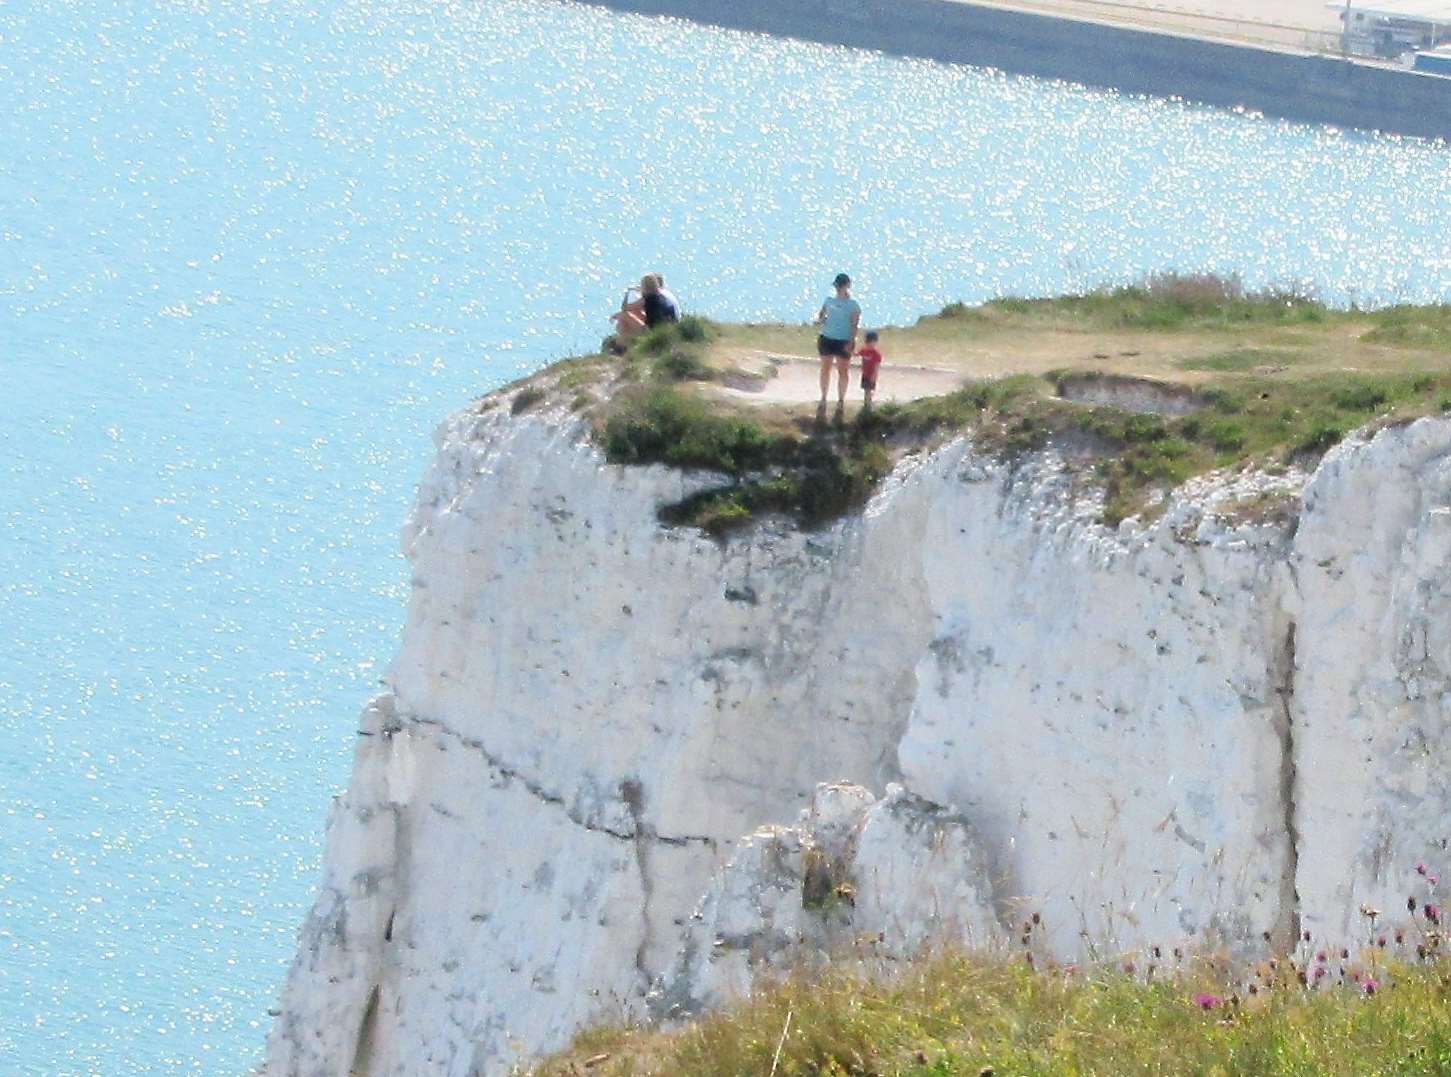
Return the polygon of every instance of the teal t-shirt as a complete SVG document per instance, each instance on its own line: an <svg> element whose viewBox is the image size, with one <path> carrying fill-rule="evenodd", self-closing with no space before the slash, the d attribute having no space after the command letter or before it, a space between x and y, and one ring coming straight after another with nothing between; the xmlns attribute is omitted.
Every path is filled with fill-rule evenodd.
<svg viewBox="0 0 1451 1077"><path fill-rule="evenodd" d="M852 316L860 314L860 306L854 299L831 296L824 301L826 316L821 329L821 335L833 340L850 340L852 336Z"/></svg>

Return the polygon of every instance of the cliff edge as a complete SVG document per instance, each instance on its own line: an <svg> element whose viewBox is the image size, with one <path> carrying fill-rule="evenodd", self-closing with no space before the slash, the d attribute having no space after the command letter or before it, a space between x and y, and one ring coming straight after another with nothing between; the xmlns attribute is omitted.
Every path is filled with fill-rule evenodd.
<svg viewBox="0 0 1451 1077"><path fill-rule="evenodd" d="M364 711L353 781L333 807L323 880L269 1045L268 1073L496 1073L519 1056L560 1046L581 1024L746 986L753 952L697 930L733 889L734 914L759 936L765 869L741 872L765 825L794 823L821 782L846 781L951 814L955 854L902 889L950 898L912 913L918 937L946 928L982 940L1028 905L1042 913L1056 951L1209 938L1243 948L1313 923L1321 934L1348 930L1360 904L1398 901L1401 869L1443 848L1450 800L1442 758L1451 652L1445 579L1451 538L1451 423L1429 418L1342 443L1309 475L1222 474L1189 482L1155 523L1107 527L1056 451L1006 463L960 437L899 467L863 511L814 532L770 520L726 544L658 522L657 510L712 479L668 468L608 466L584 422L555 407L516 415L469 408L446 423L403 541L414 570L408 623L387 691ZM845 867L858 889L905 838ZM1272 495L1293 498L1296 512L1246 517L1242 508Z"/></svg>
<svg viewBox="0 0 1451 1077"><path fill-rule="evenodd" d="M413 573L407 625L384 692L363 711L353 778L331 811L323 876L268 1044L267 1074L498 1074L598 1021L682 1016L747 991L760 972L824 959L838 946L866 936L890 956L943 940L992 947L1030 910L1042 916L1037 942L1064 960L1148 944L1222 947L1243 954L1290 946L1299 936L1348 937L1363 905L1395 907L1409 866L1445 851L1451 798L1443 755L1451 690L1451 420L1421 417L1354 434L1303 466L1225 468L1186 479L1150 511L1105 524L1105 493L1078 437L1052 437L1007 450L983 428L949 432L901 452L860 507L806 526L790 512L759 511L726 539L662 521L660 511L743 480L701 469L609 463L598 419L556 393L569 369L492 396L447 421L402 539Z"/></svg>

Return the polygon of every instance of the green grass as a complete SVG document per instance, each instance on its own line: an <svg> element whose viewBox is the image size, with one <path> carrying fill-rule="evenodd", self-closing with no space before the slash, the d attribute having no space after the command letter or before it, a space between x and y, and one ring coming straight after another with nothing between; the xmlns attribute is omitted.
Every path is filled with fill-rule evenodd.
<svg viewBox="0 0 1451 1077"><path fill-rule="evenodd" d="M518 415L528 410L544 400L547 394L543 389L537 386L527 386L514 395L510 410L513 415Z"/></svg>
<svg viewBox="0 0 1451 1077"><path fill-rule="evenodd" d="M1408 306L1402 305L1374 312L1369 315L1375 327L1361 337L1362 341L1403 348L1436 349L1451 353L1451 306Z"/></svg>
<svg viewBox="0 0 1451 1077"><path fill-rule="evenodd" d="M661 463L679 467L712 470L735 475L770 464L776 445L761 425L745 418L723 413L707 401L668 386L659 386L627 396L607 419L603 433L604 445L609 462L621 464Z"/></svg>
<svg viewBox="0 0 1451 1077"><path fill-rule="evenodd" d="M1251 375L1226 375L1200 390L1209 406L1189 416L1170 418L1066 402L1053 396L1051 380L1027 375L969 384L949 395L878 407L842 429L814 430L806 436L770 431L754 418L738 415L669 384L657 384L618 401L604 428L604 444L611 463L661 463L723 472L729 481L660 510L666 524L696 526L724 536L766 514L786 514L805 527L818 526L862 506L889 472L898 454L960 430L975 429L981 449L1007 457L1038 451L1071 435L1091 448L1092 472L1105 491L1104 521L1111 525L1143 511L1193 475L1253 461L1272 466L1313 459L1332 448L1351 430L1382 417L1386 421L1443 411L1451 399L1451 375L1369 375L1345 373L1309 376L1294 381Z"/></svg>
<svg viewBox="0 0 1451 1077"><path fill-rule="evenodd" d="M1182 360L1176 364L1179 369L1196 371L1227 372L1246 372L1261 367L1290 366L1303 360L1304 355L1298 351L1245 347Z"/></svg>
<svg viewBox="0 0 1451 1077"><path fill-rule="evenodd" d="M839 966L759 991L748 1001L668 1032L602 1028L581 1035L571 1050L536 1067L538 1077L563 1077L587 1072L600 1077L808 1077L937 1077L1097 1075L1253 1075L1257 1077L1358 1077L1451 1073L1451 991L1443 961L1401 961L1367 954L1345 962L1332 955L1320 989L1301 987L1298 968L1287 960L1232 981L1223 962L1165 960L1151 978L1143 964L1131 974L1120 969L1030 968L1024 961L953 953L912 963L901 974L868 974ZM1364 976L1376 984L1367 994Z"/></svg>
<svg viewBox="0 0 1451 1077"><path fill-rule="evenodd" d="M1193 393L1207 407L1183 418L1158 418L1056 399L1053 371L970 382L954 393L904 404L883 404L844 427L816 426L805 413L739 408L695 388L720 376L714 345L741 330L693 317L640 334L623 357L593 356L556 365L554 383L573 411L589 417L612 464L659 464L720 472L721 484L660 511L662 521L724 536L766 515L785 515L804 527L820 526L862 506L903 454L928 448L948 436L971 429L981 450L1007 457L1069 443L1084 475L1104 488L1106 524L1153 510L1165 491L1212 469L1250 464L1273 467L1314 460L1359 426L1451 411L1451 376L1436 364L1435 348L1451 349L1451 306L1398 307L1376 312L1334 311L1290 291L1246 292L1235 278L1162 273L1134 285L1051 299L1002 299L977 307L950 303L922 332L942 346L998 328L1073 340L1077 329L1184 330L1201 342L1204 330L1225 331L1223 349L1168 362L1167 368L1196 371ZM1327 367L1325 349L1356 338L1373 342L1357 360L1398 372L1370 373ZM542 402L546 390L528 384L511 399L516 414ZM1075 364L1075 378L1094 373Z"/></svg>
<svg viewBox="0 0 1451 1077"><path fill-rule="evenodd" d="M1237 278L1203 274L1164 274L1153 275L1137 285L1101 289L1081 295L1042 299L1003 298L987 304L983 310L989 315L996 311L1029 318L1054 317L1102 328L1157 330L1310 325L1325 321L1332 314L1322 303L1291 291L1273 290L1246 293Z"/></svg>
<svg viewBox="0 0 1451 1077"><path fill-rule="evenodd" d="M1173 488L1194 475L1253 461L1269 466L1303 460L1306 464L1336 445L1351 430L1382 417L1391 420L1437 413L1451 388L1451 375L1370 375L1346 373L1308 376L1291 381L1251 375L1226 375L1200 390L1209 407L1186 417L1170 418L1134 414L1107 407L1085 407L1037 397L1022 397L999 413L998 445L1007 450L1038 449L1071 432L1086 435L1097 445L1097 474L1106 491L1105 522L1111 524L1142 511L1156 493Z"/></svg>

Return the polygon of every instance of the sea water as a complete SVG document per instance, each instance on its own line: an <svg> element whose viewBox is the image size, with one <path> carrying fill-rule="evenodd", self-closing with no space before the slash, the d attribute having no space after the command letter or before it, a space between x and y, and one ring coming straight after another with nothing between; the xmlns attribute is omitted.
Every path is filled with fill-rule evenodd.
<svg viewBox="0 0 1451 1077"><path fill-rule="evenodd" d="M870 324L908 321L951 300L1062 292L1169 268L1241 272L1248 284L1296 283L1337 302L1448 299L1451 155L1444 146L1312 128L1004 75L618 15L561 2L13 1L0 5L0 834L0 1068L7 1074L243 1073L256 1062L316 876L327 799L345 783L357 716L397 643L408 574L395 540L437 421L470 398L555 358L596 347L624 284L659 269L690 309L725 318L806 320L838 270L852 272Z"/></svg>

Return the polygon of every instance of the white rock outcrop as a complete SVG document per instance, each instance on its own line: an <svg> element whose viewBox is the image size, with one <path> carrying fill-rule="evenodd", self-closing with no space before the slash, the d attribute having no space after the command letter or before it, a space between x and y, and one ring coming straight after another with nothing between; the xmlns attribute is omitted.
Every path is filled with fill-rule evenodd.
<svg viewBox="0 0 1451 1077"><path fill-rule="evenodd" d="M903 465L862 513L814 534L769 522L726 544L658 524L655 511L712 481L662 468L611 468L570 416L493 408L459 413L444 426L403 540L414 571L408 622L386 693L365 711L353 780L333 809L323 881L268 1044L268 1074L496 1074L528 1055L561 1046L587 1022L694 1008L747 990L758 971L874 933L891 956L950 939L995 940L1027 910L1041 913L1044 944L1066 958L1095 947L1216 941L1242 950L1301 930L1349 931L1361 902L1403 908L1408 869L1445 853L1451 798L1443 752L1451 674L1447 571L1451 547L1451 422L1425 420L1338 446L1312 476L1226 475L1190 482L1152 525L1100 526L1098 500L1052 452L1015 465L979 457L963 439ZM815 901L823 879L844 891Z"/></svg>

